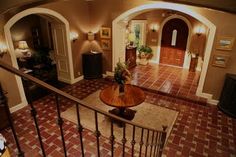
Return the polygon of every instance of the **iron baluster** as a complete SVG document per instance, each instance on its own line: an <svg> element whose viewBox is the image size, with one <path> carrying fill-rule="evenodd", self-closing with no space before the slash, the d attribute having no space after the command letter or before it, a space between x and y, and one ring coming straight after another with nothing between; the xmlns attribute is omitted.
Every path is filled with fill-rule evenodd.
<svg viewBox="0 0 236 157"><path fill-rule="evenodd" d="M81 124L80 117L79 108L79 104L76 104L76 108L77 118L78 128L77 128L79 133L80 143L81 149L82 157L84 157L84 153L83 138L83 126Z"/></svg>
<svg viewBox="0 0 236 157"><path fill-rule="evenodd" d="M11 117L11 115L7 101L7 99L1 89L0 91L0 105L4 105L5 113L6 111L7 118L9 122L9 124L11 128L15 142L17 147L18 153L18 157L24 157L24 153L21 149L18 138L16 134L16 132L14 126L13 121ZM1 85L0 87L1 88Z"/></svg>
<svg viewBox="0 0 236 157"><path fill-rule="evenodd" d="M45 150L43 144L41 135L37 119L37 112L33 104L32 98L30 94L31 93L26 92L28 100L28 102L31 108L31 114L33 118L36 129L36 130L38 137L42 153L44 157L46 156ZM27 88L29 88L28 83L26 86L27 90L25 91L31 91Z"/></svg>
<svg viewBox="0 0 236 157"><path fill-rule="evenodd" d="M98 122L97 111L95 111L95 127L96 131L95 129L95 134L97 142L97 153L98 157L100 157L100 151L99 138L101 134L99 130L98 129Z"/></svg>
<svg viewBox="0 0 236 157"><path fill-rule="evenodd" d="M159 134L160 133L156 132L155 143L154 153L154 157L158 155L156 155L157 153L155 152L159 150L156 149L158 149L159 141Z"/></svg>
<svg viewBox="0 0 236 157"><path fill-rule="evenodd" d="M147 151L149 144L148 145L149 137L149 130L147 130L147 134L146 143L145 148L146 146L145 151L145 157L147 156Z"/></svg>
<svg viewBox="0 0 236 157"><path fill-rule="evenodd" d="M67 153L65 143L64 135L62 125L63 127L63 119L61 117L60 109L59 102L59 98L57 94L55 95L56 101L57 115L58 116L57 123L59 125L61 136L62 143L64 154L65 157L67 157Z"/></svg>
<svg viewBox="0 0 236 157"><path fill-rule="evenodd" d="M143 143L144 145L143 139L143 135L144 129L142 127L141 134L140 147L139 153L139 157L141 157L142 149Z"/></svg>
<svg viewBox="0 0 236 157"><path fill-rule="evenodd" d="M163 127L163 132L161 132L160 141L159 154L157 155L161 157L163 150L163 149L165 142L166 136L166 132L167 126L163 126L162 129Z"/></svg>
<svg viewBox="0 0 236 157"><path fill-rule="evenodd" d="M153 143L154 139L154 131L152 131L152 138L150 146L151 146L150 151L150 157L152 156Z"/></svg>
<svg viewBox="0 0 236 157"><path fill-rule="evenodd" d="M133 125L133 134L131 143L132 147L132 152L131 150L132 156L133 157L134 156L134 152L135 140L135 125Z"/></svg>
<svg viewBox="0 0 236 157"><path fill-rule="evenodd" d="M126 124L125 123L121 124L123 125L123 136L122 141L123 147L122 152L122 156L125 157L125 145L127 140L126 139Z"/></svg>
<svg viewBox="0 0 236 157"><path fill-rule="evenodd" d="M114 134L114 130L113 126L114 128L113 120L111 120L111 134L110 138L111 150L111 156L113 157L114 155L114 141L115 139Z"/></svg>

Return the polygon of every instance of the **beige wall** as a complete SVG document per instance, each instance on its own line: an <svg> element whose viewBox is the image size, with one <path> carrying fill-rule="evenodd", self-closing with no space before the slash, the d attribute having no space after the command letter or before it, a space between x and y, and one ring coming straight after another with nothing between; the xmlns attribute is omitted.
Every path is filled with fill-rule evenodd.
<svg viewBox="0 0 236 157"><path fill-rule="evenodd" d="M27 41L29 48L33 48L32 37L32 27L40 27L40 17L36 15L29 15L31 16L27 16L18 21L10 28L12 38L15 48L19 47L18 46L18 41L24 40Z"/></svg>
<svg viewBox="0 0 236 157"><path fill-rule="evenodd" d="M87 39L86 33L90 31L97 33L101 26L106 26L111 27L114 19L125 11L134 7L144 4L151 3L155 3L154 1L138 0L98 0L89 2L83 1L72 0L70 1L64 1L54 2L39 6L51 9L61 14L69 21L70 27L72 31L77 31L80 37L76 42L72 43L73 63L74 63L75 75L78 76L78 72L81 72L81 53L85 52L92 49L93 50L102 51L99 44L100 40L98 34L96 34L96 41L88 42ZM219 98L220 92L222 88L224 77L226 72L236 73L236 53L233 53L236 51L236 47L234 46L232 51L220 51L215 49L215 43L211 54L213 55L217 53L227 54L230 55L230 60L227 68L223 68L213 67L210 62L208 69L206 80L204 87L204 92L208 93L213 94L215 99ZM188 7L198 13L204 16L217 26L217 30L216 35L236 36L236 15L231 14L202 8L194 7ZM0 16L0 40L4 40L3 27L7 20L11 18L15 14L20 11L18 11L5 14ZM104 69L111 71L112 55L111 51L103 51L103 58ZM1 74L1 80L9 79L6 76ZM13 99L18 100L19 96L16 92ZM9 92L12 93L14 96L14 92ZM10 91L12 89L7 89Z"/></svg>
<svg viewBox="0 0 236 157"><path fill-rule="evenodd" d="M207 72L206 80L204 85L203 92L213 94L213 98L215 99L219 99L220 93L222 89L223 84L225 75L227 73L236 73L236 53L234 53L236 50L236 43L234 46L232 51L220 51L215 49L215 47L216 39L215 39L213 47L211 54L212 54ZM214 24L215 24L217 29L216 33L216 37L222 35L227 36L231 36L235 37L236 35L236 15L234 14L228 13L212 10L196 7L189 7L189 9L191 9L196 12L204 16ZM141 4L152 3L156 3L154 2L150 2L139 0L135 1L129 0L119 0L119 2L116 0L113 5L109 8L110 16L110 20L109 18L107 19L111 21L108 23L111 23L113 19L124 12L125 11ZM213 54L219 54L217 53L230 55L230 60L226 68L221 68L215 67L211 65ZM93 14L97 14L100 10L93 10L92 12ZM100 11L103 9L107 9L105 5ZM108 24L107 21L104 21L104 24ZM93 3L94 7L96 6L96 3ZM97 20L95 18L91 17L93 20ZM111 69L111 67L108 68Z"/></svg>

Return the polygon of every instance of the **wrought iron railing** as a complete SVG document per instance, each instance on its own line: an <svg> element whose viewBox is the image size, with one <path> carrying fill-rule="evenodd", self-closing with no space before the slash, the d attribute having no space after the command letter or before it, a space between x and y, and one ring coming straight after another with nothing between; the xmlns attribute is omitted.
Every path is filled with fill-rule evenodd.
<svg viewBox="0 0 236 157"><path fill-rule="evenodd" d="M114 142L117 142L115 138L114 131L114 125L115 121L123 122L122 136L122 140L118 142L120 142L122 146L122 156L125 156L126 149L131 149L131 157L136 153L140 156L161 157L166 138L166 128L167 127L163 126L163 130L157 130L147 127L142 126L142 124L138 124L127 120L117 116L104 111L96 107L93 107L85 102L48 84L30 75L24 73L19 70L12 67L0 61L0 67L11 73L34 83L52 92L55 96L56 107L57 113L57 123L59 127L64 156L67 156L66 142L65 141L63 127L63 120L61 116L61 111L59 101L59 97L65 98L75 103L76 105L77 127L78 129L81 153L83 157L85 153L85 149L83 139L83 127L81 124L81 116L79 108L82 106L94 112L95 124L94 123L96 142L97 156L100 157L100 139L101 133L99 129L98 114L101 114L110 119L110 135L110 153L112 157L114 156L114 152L115 148L114 146ZM31 100L28 100L31 110L31 114L33 118L42 154L45 157L46 155L44 146L41 135L37 118L37 112ZM16 145L19 157L24 157L24 153L21 147L17 136L17 132L15 131L14 126L9 109L10 108L5 104L7 115ZM127 140L127 126L131 127L131 135L132 135L130 144L128 147ZM137 141L137 134L138 130L140 133L140 137ZM1 105L6 100L2 99L4 101L0 101Z"/></svg>

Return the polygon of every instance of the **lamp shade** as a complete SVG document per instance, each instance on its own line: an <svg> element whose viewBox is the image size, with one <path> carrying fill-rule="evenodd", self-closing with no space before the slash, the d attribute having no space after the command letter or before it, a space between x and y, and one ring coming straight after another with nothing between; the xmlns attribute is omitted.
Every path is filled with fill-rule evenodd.
<svg viewBox="0 0 236 157"><path fill-rule="evenodd" d="M93 41L95 37L94 33L92 32L88 32L88 39L89 41Z"/></svg>
<svg viewBox="0 0 236 157"><path fill-rule="evenodd" d="M29 48L26 41L19 41L18 45L19 49L28 49Z"/></svg>

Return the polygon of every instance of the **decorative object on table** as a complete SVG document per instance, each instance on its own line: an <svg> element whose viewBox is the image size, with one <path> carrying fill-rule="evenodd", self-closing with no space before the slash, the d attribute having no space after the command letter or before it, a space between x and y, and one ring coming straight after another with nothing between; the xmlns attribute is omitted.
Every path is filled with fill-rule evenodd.
<svg viewBox="0 0 236 157"><path fill-rule="evenodd" d="M142 65L147 65L148 64L148 60L152 58L153 56L152 49L148 46L144 45L140 45L142 46L138 47L138 52L139 52L138 56L140 60L139 64L140 63Z"/></svg>
<svg viewBox="0 0 236 157"><path fill-rule="evenodd" d="M198 63L198 60L199 54L197 50L193 50L195 51L189 51L188 54L191 58L190 67L189 66L189 71L195 72L196 71L196 67Z"/></svg>
<svg viewBox="0 0 236 157"><path fill-rule="evenodd" d="M22 59L24 57L31 57L31 51L30 53L28 45L26 41L19 41L18 44L18 49L20 52L21 54L22 52L23 57L22 55Z"/></svg>
<svg viewBox="0 0 236 157"><path fill-rule="evenodd" d="M95 40L95 34L94 33L90 31L90 32L87 33L87 38L90 42L91 41Z"/></svg>
<svg viewBox="0 0 236 157"><path fill-rule="evenodd" d="M229 61L229 57L230 56L226 55L217 54L213 56L212 65L214 66L221 67L225 68L227 65L228 59Z"/></svg>
<svg viewBox="0 0 236 157"><path fill-rule="evenodd" d="M220 36L217 38L216 47L216 49L223 50L232 50L232 49L234 42L235 38L234 37Z"/></svg>
<svg viewBox="0 0 236 157"><path fill-rule="evenodd" d="M110 50L111 48L110 40L101 40L101 48L104 50Z"/></svg>
<svg viewBox="0 0 236 157"><path fill-rule="evenodd" d="M123 63L121 63L120 61L116 64L114 78L117 83L118 83L119 87L119 91L120 93L124 93L124 84L128 83L131 79L131 74L127 68L127 65Z"/></svg>
<svg viewBox="0 0 236 157"><path fill-rule="evenodd" d="M111 38L111 28L107 27L101 27L100 32L100 38L104 38L109 39Z"/></svg>

